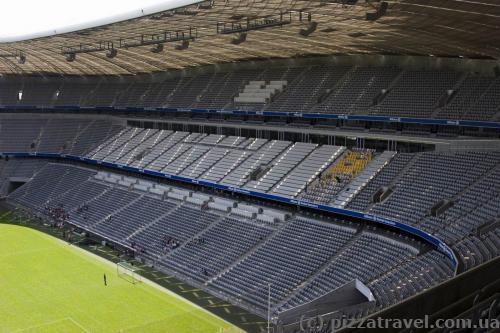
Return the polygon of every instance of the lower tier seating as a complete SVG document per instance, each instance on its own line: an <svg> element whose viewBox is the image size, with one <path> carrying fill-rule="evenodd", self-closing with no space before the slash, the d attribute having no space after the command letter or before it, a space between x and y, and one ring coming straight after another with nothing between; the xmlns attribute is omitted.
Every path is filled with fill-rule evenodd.
<svg viewBox="0 0 500 333"><path fill-rule="evenodd" d="M197 285L219 296L225 297L262 315L267 305L267 291L270 283L273 312L301 304L352 279L358 279L373 287L379 306L386 306L436 284L452 275L449 260L435 253L429 260L427 254L420 255L422 244L393 233L337 219L322 220L201 193L189 191L158 182L93 170L66 164L48 163L41 168L29 182L15 190L8 197L9 201L47 218L57 218L57 222L70 223L109 240L135 250L137 255L153 260L159 268ZM421 272L422 283L398 293L399 289L389 285L393 280L389 276L402 276L414 266L416 270L424 264L432 266L431 270ZM385 288L395 288L389 297L382 294ZM54 216L54 210L62 214ZM379 281L387 281L387 285Z"/></svg>

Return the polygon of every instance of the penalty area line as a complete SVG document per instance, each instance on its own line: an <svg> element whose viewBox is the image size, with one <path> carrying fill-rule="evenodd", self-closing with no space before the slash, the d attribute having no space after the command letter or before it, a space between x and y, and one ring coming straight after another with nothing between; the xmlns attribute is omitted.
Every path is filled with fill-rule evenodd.
<svg viewBox="0 0 500 333"><path fill-rule="evenodd" d="M27 327L12 331L8 332L11 333L18 333L22 332L31 331L31 330L41 328L63 322L68 321L72 322L74 324L85 331L85 332L90 333L90 331L86 329L85 328L70 317L67 317L55 320L54 320L36 325L32 325Z"/></svg>
<svg viewBox="0 0 500 333"><path fill-rule="evenodd" d="M87 329L77 321L71 317L67 317L67 319L68 319L81 329L85 332L88 333L92 332L91 331Z"/></svg>

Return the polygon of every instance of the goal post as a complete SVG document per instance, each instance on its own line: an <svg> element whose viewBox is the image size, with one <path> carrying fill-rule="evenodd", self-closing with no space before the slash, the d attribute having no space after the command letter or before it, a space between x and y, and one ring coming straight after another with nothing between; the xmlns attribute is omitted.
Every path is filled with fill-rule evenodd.
<svg viewBox="0 0 500 333"><path fill-rule="evenodd" d="M119 262L116 264L117 276L133 284L135 284L141 282L141 279L139 273L138 275L139 268L127 262Z"/></svg>

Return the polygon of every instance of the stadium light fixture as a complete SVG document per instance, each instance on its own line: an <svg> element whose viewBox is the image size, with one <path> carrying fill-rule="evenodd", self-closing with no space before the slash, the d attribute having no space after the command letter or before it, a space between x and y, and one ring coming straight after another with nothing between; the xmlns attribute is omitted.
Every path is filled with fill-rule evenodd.
<svg viewBox="0 0 500 333"><path fill-rule="evenodd" d="M21 51L18 50L18 51L6 53L0 53L0 58L15 58L19 64L23 64L26 63L26 59L27 59L26 55Z"/></svg>
<svg viewBox="0 0 500 333"><path fill-rule="evenodd" d="M106 56L109 58L114 58L118 53L118 49L122 48L126 49L153 45L155 47L151 49L151 52L159 53L163 50L164 46L158 46L170 42L177 42L182 41L181 45L175 47L180 50L187 49L189 45L189 41L195 40L198 37L196 28L189 27L189 29L173 31L163 31L155 34L141 35L124 39L120 38L116 40L103 41L87 44L82 44L70 46L63 46L61 49L61 54L66 56L68 61L74 61L74 55L81 53L90 53L106 51ZM73 60L68 60L69 58Z"/></svg>
<svg viewBox="0 0 500 333"><path fill-rule="evenodd" d="M285 13L281 13L275 17L271 17L269 16L265 18L251 19L247 18L236 22L217 22L216 28L218 34L225 34L240 33L267 28L276 27L280 27L284 25L290 24L292 20L292 11Z"/></svg>

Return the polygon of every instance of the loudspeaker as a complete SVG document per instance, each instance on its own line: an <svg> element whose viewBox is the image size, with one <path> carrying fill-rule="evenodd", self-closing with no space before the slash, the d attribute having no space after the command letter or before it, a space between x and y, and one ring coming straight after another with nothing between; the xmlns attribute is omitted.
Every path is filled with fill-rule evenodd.
<svg viewBox="0 0 500 333"><path fill-rule="evenodd" d="M246 41L247 33L240 33L239 35L231 40L231 43L235 45L238 45Z"/></svg>
<svg viewBox="0 0 500 333"><path fill-rule="evenodd" d="M184 50L188 48L189 46L189 42L188 40L184 40L181 45L176 45L175 48L177 50Z"/></svg>
<svg viewBox="0 0 500 333"><path fill-rule="evenodd" d="M66 54L66 61L71 62L73 62L76 58L76 54L74 53L70 53Z"/></svg>
<svg viewBox="0 0 500 333"><path fill-rule="evenodd" d="M26 60L26 56L24 54L20 54L18 58L18 63L21 64L25 64Z"/></svg>
<svg viewBox="0 0 500 333"><path fill-rule="evenodd" d="M113 49L108 50L108 52L106 52L106 57L109 58L113 58L117 56L117 51L118 53L117 49L111 48Z"/></svg>
<svg viewBox="0 0 500 333"><path fill-rule="evenodd" d="M164 45L160 43L161 44L156 44L155 46L151 48L151 52L155 53L159 53L163 51L164 47Z"/></svg>
<svg viewBox="0 0 500 333"><path fill-rule="evenodd" d="M388 7L388 3L384 1L379 5L379 7L376 12L370 12L366 13L366 20L370 21L374 21L386 14Z"/></svg>
<svg viewBox="0 0 500 333"><path fill-rule="evenodd" d="M318 23L314 21L313 21L309 23L307 29L301 29L299 32L299 34L305 37L309 36L312 33L317 29Z"/></svg>
<svg viewBox="0 0 500 333"><path fill-rule="evenodd" d="M493 69L495 74L495 77L500 77L500 68L499 66L495 66L497 67L493 67L495 68Z"/></svg>

